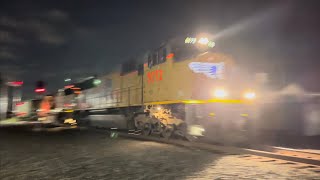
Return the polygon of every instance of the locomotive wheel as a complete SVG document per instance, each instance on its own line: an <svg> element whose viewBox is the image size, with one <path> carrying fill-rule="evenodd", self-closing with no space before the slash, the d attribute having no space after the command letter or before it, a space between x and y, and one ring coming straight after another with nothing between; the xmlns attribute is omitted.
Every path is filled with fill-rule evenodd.
<svg viewBox="0 0 320 180"><path fill-rule="evenodd" d="M152 129L151 124L147 123L143 124L142 130L142 134L146 136L147 136L151 135Z"/></svg>
<svg viewBox="0 0 320 180"><path fill-rule="evenodd" d="M187 124L184 123L177 126L174 126L175 132L174 132L177 136L182 137L186 137L187 133Z"/></svg>
<svg viewBox="0 0 320 180"><path fill-rule="evenodd" d="M160 136L167 139L171 137L173 135L174 129L174 128L169 127L165 127L160 134Z"/></svg>
<svg viewBox="0 0 320 180"><path fill-rule="evenodd" d="M141 122L136 122L135 129L140 130L144 129L143 128L143 123Z"/></svg>

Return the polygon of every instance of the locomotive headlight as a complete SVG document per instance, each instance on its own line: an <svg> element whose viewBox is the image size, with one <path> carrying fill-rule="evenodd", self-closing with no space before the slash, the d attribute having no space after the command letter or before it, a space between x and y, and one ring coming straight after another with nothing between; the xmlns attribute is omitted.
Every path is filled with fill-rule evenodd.
<svg viewBox="0 0 320 180"><path fill-rule="evenodd" d="M214 96L217 98L223 98L228 96L228 92L226 90L222 89L216 89L214 92Z"/></svg>
<svg viewBox="0 0 320 180"><path fill-rule="evenodd" d="M244 98L249 99L251 100L256 98L256 96L255 92L251 91L247 92L244 93Z"/></svg>
<svg viewBox="0 0 320 180"><path fill-rule="evenodd" d="M208 38L203 37L199 39L198 42L200 44L204 45L208 44L209 41Z"/></svg>

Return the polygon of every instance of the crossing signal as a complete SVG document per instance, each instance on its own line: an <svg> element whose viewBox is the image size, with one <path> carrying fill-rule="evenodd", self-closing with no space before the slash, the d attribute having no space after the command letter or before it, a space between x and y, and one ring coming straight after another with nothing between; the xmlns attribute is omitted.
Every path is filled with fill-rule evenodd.
<svg viewBox="0 0 320 180"><path fill-rule="evenodd" d="M36 91L34 92L40 93L45 92L45 88L38 88L34 90Z"/></svg>
<svg viewBox="0 0 320 180"><path fill-rule="evenodd" d="M44 93L46 91L45 87L45 83L42 81L37 81L36 84L35 92L38 93Z"/></svg>
<svg viewBox="0 0 320 180"><path fill-rule="evenodd" d="M23 81L11 81L13 82L8 82L8 85L11 86L18 87L23 85Z"/></svg>

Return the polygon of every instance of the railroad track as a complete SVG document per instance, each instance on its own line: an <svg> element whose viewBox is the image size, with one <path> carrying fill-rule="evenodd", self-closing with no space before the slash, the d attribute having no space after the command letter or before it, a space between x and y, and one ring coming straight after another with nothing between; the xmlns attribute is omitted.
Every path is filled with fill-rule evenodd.
<svg viewBox="0 0 320 180"><path fill-rule="evenodd" d="M173 139L167 139L154 136L148 136L129 134L126 132L113 131L118 133L119 136L143 141L150 141L168 144L190 148L199 149L213 152L218 154L225 155L236 155L241 158L252 161L252 160L266 163L270 163L278 165L284 165L289 166L293 168L309 170L320 174L320 153L300 151L295 149L287 149L270 146L265 146L257 148L250 148L252 149L229 146L217 145L208 143L198 142L192 142L183 140ZM95 129L96 131L104 133L109 132L110 134L110 130L103 129Z"/></svg>
<svg viewBox="0 0 320 180"><path fill-rule="evenodd" d="M267 147L268 151L264 151L253 149L244 149L248 154L241 156L242 158L250 160L254 160L262 162L271 163L281 165L287 165L294 168L301 169L305 169L320 173L320 154L312 152L302 152L298 150L294 149L285 149L274 147Z"/></svg>
<svg viewBox="0 0 320 180"><path fill-rule="evenodd" d="M221 154L230 155L238 155L242 158L246 160L253 160L267 163L271 163L279 165L286 165L294 168L301 169L305 169L320 173L320 154L312 152L306 152L293 149L286 149L269 146L264 148L265 150L252 149L233 147L229 146L215 145L206 143L196 142L190 142L182 140L172 139L167 139L156 137L150 136L134 135L125 133L121 132L123 133L119 133L120 136L139 140L148 141L152 141L186 147L192 148L196 148L204 150L210 151Z"/></svg>
<svg viewBox="0 0 320 180"><path fill-rule="evenodd" d="M242 158L246 160L263 162L266 163L270 163L278 165L284 165L288 166L292 168L301 169L303 169L315 172L320 173L320 167L319 165L315 165L307 163L305 163L294 161L290 161L277 158L271 158L263 156L254 155L250 154L245 154L247 155L240 155L240 158Z"/></svg>
<svg viewBox="0 0 320 180"><path fill-rule="evenodd" d="M301 152L294 150L285 150L272 147L271 148L267 148L268 150L247 149L242 149L249 154L277 159L280 159L289 161L303 163L318 166L320 166L320 154L305 152Z"/></svg>
<svg viewBox="0 0 320 180"><path fill-rule="evenodd" d="M286 154L294 156L299 157L307 158L320 160L320 150L312 150L294 149L290 148L276 147L271 147L273 150L274 151L281 154Z"/></svg>

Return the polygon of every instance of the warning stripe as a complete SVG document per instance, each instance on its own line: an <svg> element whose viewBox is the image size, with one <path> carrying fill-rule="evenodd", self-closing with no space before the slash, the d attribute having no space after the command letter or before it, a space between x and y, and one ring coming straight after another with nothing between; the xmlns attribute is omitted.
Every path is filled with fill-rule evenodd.
<svg viewBox="0 0 320 180"><path fill-rule="evenodd" d="M149 102L145 102L143 105L157 105L174 104L209 104L213 103L230 104L243 104L247 105L254 104L254 101L251 101L239 99L209 99L207 100L179 100L163 101ZM124 104L118 104L120 105L115 105L111 106L96 108L90 108L86 110L90 110L103 109L113 108L117 107L118 108L124 108L130 106L143 106L141 105L143 104L132 104L128 105ZM242 116L247 116L246 114L242 114ZM77 109L75 110L79 110L81 109Z"/></svg>
<svg viewBox="0 0 320 180"><path fill-rule="evenodd" d="M207 100L180 100L166 101L150 102L146 102L145 105L153 105L170 104L180 104L178 103L187 104L202 104L217 103L234 104L251 104L254 102L245 100L237 99L209 99Z"/></svg>

